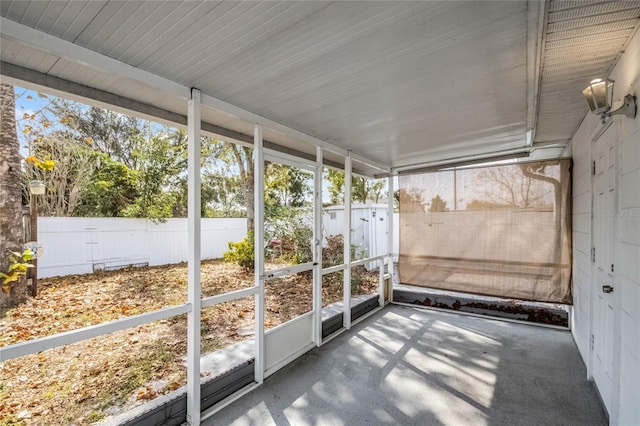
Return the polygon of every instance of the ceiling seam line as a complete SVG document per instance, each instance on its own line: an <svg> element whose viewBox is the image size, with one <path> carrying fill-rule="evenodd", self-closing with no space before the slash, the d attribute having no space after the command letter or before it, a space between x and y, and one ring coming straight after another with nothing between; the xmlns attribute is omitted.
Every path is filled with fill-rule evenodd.
<svg viewBox="0 0 640 426"><path fill-rule="evenodd" d="M78 34L73 40L72 43L76 44L75 43L89 26L92 24L97 17L106 7L109 3L110 2L106 2L100 9L82 29Z"/></svg>

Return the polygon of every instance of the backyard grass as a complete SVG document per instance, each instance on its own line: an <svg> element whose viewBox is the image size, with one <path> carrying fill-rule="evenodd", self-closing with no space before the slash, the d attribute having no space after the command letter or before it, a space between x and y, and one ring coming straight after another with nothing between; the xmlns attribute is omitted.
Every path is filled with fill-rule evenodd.
<svg viewBox="0 0 640 426"><path fill-rule="evenodd" d="M186 383L186 314L0 363L0 425L84 425L93 423L175 390ZM186 263L52 278L40 280L38 296L15 308L5 311L0 318L0 347L179 304L186 303L187 277ZM207 308L202 310L202 353L208 353L251 337L255 319L253 296ZM265 293L265 327L273 327L312 309L311 273L289 275L267 282ZM220 259L202 262L202 293L204 297L253 286L253 273ZM375 293L379 274L354 267L353 294ZM325 276L323 284L323 306L342 299L342 284L339 273Z"/></svg>

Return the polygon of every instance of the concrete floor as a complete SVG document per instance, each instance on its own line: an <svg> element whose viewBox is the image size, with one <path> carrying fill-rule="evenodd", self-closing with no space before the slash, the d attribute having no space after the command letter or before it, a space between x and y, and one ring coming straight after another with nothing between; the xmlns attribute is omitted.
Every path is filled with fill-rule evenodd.
<svg viewBox="0 0 640 426"><path fill-rule="evenodd" d="M607 419L593 386L587 381L585 368L569 332L559 330L402 306L391 305L320 348L314 349L266 380L264 385L209 418L203 425L369 425L384 424L419 425L606 425Z"/></svg>

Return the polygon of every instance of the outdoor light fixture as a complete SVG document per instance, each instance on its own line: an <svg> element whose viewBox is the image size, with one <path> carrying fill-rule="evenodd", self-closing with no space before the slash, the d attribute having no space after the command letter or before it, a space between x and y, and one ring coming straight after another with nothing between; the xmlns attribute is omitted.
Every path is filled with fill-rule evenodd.
<svg viewBox="0 0 640 426"><path fill-rule="evenodd" d="M31 195L44 195L46 189L45 185L42 181L36 180L31 180L29 186Z"/></svg>
<svg viewBox="0 0 640 426"><path fill-rule="evenodd" d="M583 94L589 106L591 112L600 116L603 124L605 123L607 118L616 115L624 115L629 118L635 118L637 110L637 100L635 96L628 94L624 97L623 105L614 111L611 111L613 96L614 81L607 79L595 79L590 82L588 87L583 90Z"/></svg>

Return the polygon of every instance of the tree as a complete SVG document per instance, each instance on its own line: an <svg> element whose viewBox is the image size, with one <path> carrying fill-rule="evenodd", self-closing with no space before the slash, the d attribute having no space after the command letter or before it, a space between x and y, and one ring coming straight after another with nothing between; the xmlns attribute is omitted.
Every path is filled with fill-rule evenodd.
<svg viewBox="0 0 640 426"><path fill-rule="evenodd" d="M202 179L202 196L204 208L203 213L204 217L246 217L245 202L241 187L239 176L232 176L219 173L205 173Z"/></svg>
<svg viewBox="0 0 640 426"><path fill-rule="evenodd" d="M124 164L131 169L137 169L139 157L135 155L141 135L152 133L152 124L148 121L143 120L121 113L78 103L73 101L56 98L52 101L51 110L81 143L89 142L100 151L106 153L112 158Z"/></svg>
<svg viewBox="0 0 640 426"><path fill-rule="evenodd" d="M274 163L270 163L266 166L265 175L265 213L267 217L275 215L283 208L294 208L303 206L312 189L313 174L295 167Z"/></svg>
<svg viewBox="0 0 640 426"><path fill-rule="evenodd" d="M398 191L398 195L399 209L401 213L424 213L424 203L423 196L422 192L415 188L413 188L407 191L405 188L400 188Z"/></svg>
<svg viewBox="0 0 640 426"><path fill-rule="evenodd" d="M534 179L524 173L521 168L510 165L505 166L497 166L480 169L477 173L476 178L476 183L479 188L477 192L483 196L482 201L488 202L497 206L507 206L511 208L519 208L524 209L544 205L551 191L544 185L538 185L534 184Z"/></svg>
<svg viewBox="0 0 640 426"><path fill-rule="evenodd" d="M209 157L215 159L215 166L226 175L233 175L238 176L240 195L245 204L248 230L253 230L255 217L254 212L254 172L253 149L249 147L235 144L220 140L212 140L211 147L211 153Z"/></svg>
<svg viewBox="0 0 640 426"><path fill-rule="evenodd" d="M325 179L329 182L328 189L330 196L330 201L332 205L338 205L344 203L344 188L345 176L344 172L332 169L328 169L325 175Z"/></svg>
<svg viewBox="0 0 640 426"><path fill-rule="evenodd" d="M178 198L178 191L176 190L186 166L185 162L187 155L187 142L184 132L168 132L168 128L163 131L152 134L144 140L136 143L137 148L131 155L137 165L136 169L138 176L137 199L122 211L123 216L128 217L150 218L156 220L161 220L173 216L173 208ZM144 138L141 134L137 138Z"/></svg>
<svg viewBox="0 0 640 426"><path fill-rule="evenodd" d="M4 272L9 270L11 262L8 256L10 252L22 252L22 247L24 242L22 220L21 166L20 147L16 131L15 110L15 94L13 86L5 84L0 84L0 121L1 125L0 134L0 271ZM9 295L4 291L0 291L0 306L6 306L18 303L26 297L27 291L25 278L21 277L17 282L13 283Z"/></svg>
<svg viewBox="0 0 640 426"><path fill-rule="evenodd" d="M378 203L380 197L385 184L383 180L377 180L367 179L360 177L352 176L352 201L359 202L364 204L370 201Z"/></svg>
<svg viewBox="0 0 640 426"><path fill-rule="evenodd" d="M432 198L428 212L432 213L439 212L445 212L449 211L448 207L446 205L446 201L445 201L438 195L436 195L436 196Z"/></svg>
<svg viewBox="0 0 640 426"><path fill-rule="evenodd" d="M72 214L83 217L123 217L123 211L133 204L138 196L139 175L136 171L113 159L106 154L92 151L92 155L96 158L97 164L88 183L81 189L80 203Z"/></svg>
<svg viewBox="0 0 640 426"><path fill-rule="evenodd" d="M381 195L385 185L385 181L379 180L368 179L358 176L352 176L351 197L352 201L356 202L365 203L369 201L377 203ZM325 178L329 183L328 189L330 194L331 205L340 204L344 203L344 182L345 176L344 172L328 169Z"/></svg>
<svg viewBox="0 0 640 426"><path fill-rule="evenodd" d="M37 143L32 143L31 152L25 163L24 172L25 180L24 191L27 198L29 190L28 186L29 180L41 180L47 189L46 195L40 199L38 205L40 214L47 216L74 216L77 208L81 203L85 189L92 181L95 171L99 166L99 159L96 152L90 148L79 144L72 140L60 138L63 134L56 133L46 136L39 135ZM43 160L56 159L55 167L48 169L39 168L37 161ZM36 158L42 160L32 160Z"/></svg>

